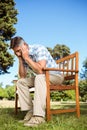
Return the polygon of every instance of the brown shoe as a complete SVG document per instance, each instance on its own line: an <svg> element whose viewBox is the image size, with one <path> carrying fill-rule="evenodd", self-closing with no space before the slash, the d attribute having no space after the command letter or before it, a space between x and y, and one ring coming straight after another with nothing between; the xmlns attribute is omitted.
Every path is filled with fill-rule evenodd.
<svg viewBox="0 0 87 130"><path fill-rule="evenodd" d="M19 121L20 123L24 123L30 120L33 115L33 113L29 111L28 111L24 118L24 119Z"/></svg>
<svg viewBox="0 0 87 130"><path fill-rule="evenodd" d="M33 127L37 126L42 123L45 123L45 121L43 117L35 116L31 117L31 118L28 122L24 123L24 126L29 126Z"/></svg>

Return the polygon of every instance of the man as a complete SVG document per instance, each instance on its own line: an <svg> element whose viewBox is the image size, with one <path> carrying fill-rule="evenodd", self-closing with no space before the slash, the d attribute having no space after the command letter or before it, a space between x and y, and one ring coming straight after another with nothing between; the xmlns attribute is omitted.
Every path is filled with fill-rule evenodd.
<svg viewBox="0 0 87 130"><path fill-rule="evenodd" d="M14 37L11 41L10 48L13 49L14 52L17 57L18 57L19 61L19 74L20 78L17 83L17 88L19 97L19 101L20 105L22 111L28 111L25 117L24 118L24 125L27 126L35 126L45 122L45 117L46 99L46 86L45 75L43 69L44 67L55 68L58 66L48 51L44 46L40 45L29 45L22 39L24 38L18 37ZM59 84L61 84L62 83L64 78L63 77L59 72L54 71L50 71L50 83ZM34 100L32 104L32 98L30 97L29 88L30 87L31 87L33 86L35 87ZM34 72L35 74L35 75L31 77L27 77L27 72L28 68Z"/></svg>

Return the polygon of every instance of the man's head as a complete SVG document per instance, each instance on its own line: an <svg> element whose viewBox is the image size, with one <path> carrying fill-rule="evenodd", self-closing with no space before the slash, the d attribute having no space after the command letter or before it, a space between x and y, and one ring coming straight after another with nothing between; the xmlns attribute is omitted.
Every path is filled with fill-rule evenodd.
<svg viewBox="0 0 87 130"><path fill-rule="evenodd" d="M14 49L16 47L20 46L20 44L24 42L24 39L21 37L17 36L17 37L12 38L10 44L10 49Z"/></svg>
<svg viewBox="0 0 87 130"><path fill-rule="evenodd" d="M13 49L14 53L19 57L22 56L22 49L25 45L27 49L28 46L29 45L27 45L22 37L17 36L17 37L12 38L10 44L10 49Z"/></svg>

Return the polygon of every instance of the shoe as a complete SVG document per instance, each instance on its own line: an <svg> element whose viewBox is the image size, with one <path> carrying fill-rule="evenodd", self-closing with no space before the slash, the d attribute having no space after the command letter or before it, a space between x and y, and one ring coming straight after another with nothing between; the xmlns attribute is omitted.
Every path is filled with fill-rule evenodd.
<svg viewBox="0 0 87 130"><path fill-rule="evenodd" d="M24 119L19 121L20 123L24 123L30 120L33 115L33 113L29 111L28 111L24 118Z"/></svg>
<svg viewBox="0 0 87 130"><path fill-rule="evenodd" d="M43 117L34 116L32 117L31 118L28 122L24 123L24 126L29 126L33 127L37 126L42 123L45 123L45 121Z"/></svg>
<svg viewBox="0 0 87 130"><path fill-rule="evenodd" d="M33 112L28 111L24 118L25 122L26 121L30 120L33 115Z"/></svg>

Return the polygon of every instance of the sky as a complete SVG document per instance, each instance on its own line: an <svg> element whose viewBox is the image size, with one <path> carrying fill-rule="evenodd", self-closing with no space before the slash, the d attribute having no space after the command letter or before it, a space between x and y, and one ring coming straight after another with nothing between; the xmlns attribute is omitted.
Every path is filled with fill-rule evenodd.
<svg viewBox="0 0 87 130"><path fill-rule="evenodd" d="M29 44L41 44L47 47L51 47L52 48L57 44L64 44L70 48L71 53L78 51L79 53L79 70L81 71L83 61L87 58L87 0L14 0L16 4L15 7L15 9L17 9L19 13L17 16L18 21L16 25L13 26L16 28L16 32L15 36L19 36L23 37L25 41ZM11 84L12 80L17 78L14 76L18 74L18 60L15 56L15 62L13 66L9 70L10 74L0 75L0 83L2 82L4 87L7 85ZM10 50L10 53L13 54L13 52L14 51Z"/></svg>

